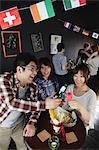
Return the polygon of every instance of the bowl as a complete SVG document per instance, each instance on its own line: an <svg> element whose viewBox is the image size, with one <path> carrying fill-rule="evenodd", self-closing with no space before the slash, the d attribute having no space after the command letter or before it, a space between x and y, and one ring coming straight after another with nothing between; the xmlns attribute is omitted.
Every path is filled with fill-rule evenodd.
<svg viewBox="0 0 99 150"><path fill-rule="evenodd" d="M68 111L60 107L58 107L55 109L55 113L57 118L60 123L66 127L74 127L72 126L76 125L77 120L77 116L74 110Z"/></svg>

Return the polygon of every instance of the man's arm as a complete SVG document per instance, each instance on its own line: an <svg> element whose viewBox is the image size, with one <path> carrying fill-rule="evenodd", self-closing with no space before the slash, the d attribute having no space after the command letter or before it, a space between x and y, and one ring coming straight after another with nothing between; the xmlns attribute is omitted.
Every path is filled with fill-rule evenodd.
<svg viewBox="0 0 99 150"><path fill-rule="evenodd" d="M5 103L6 106L7 104L7 108L8 106L10 110L15 110L26 113L36 111L45 111L45 109L55 108L61 103L61 99L57 99L53 101L53 99L51 98L49 98L45 101L37 101L37 97L38 99L37 94L34 98L33 96L33 100L31 97L27 99L18 99L16 98L16 94L9 81L9 80L6 79L5 81L1 79L0 80L0 87L1 101L2 99ZM3 107L3 104L1 104L2 106L0 107Z"/></svg>
<svg viewBox="0 0 99 150"><path fill-rule="evenodd" d="M30 115L29 120L23 131L23 136L27 137L31 137L35 135L37 127L37 121L41 113L41 111L34 111L36 112L32 112L31 117Z"/></svg>
<svg viewBox="0 0 99 150"><path fill-rule="evenodd" d="M86 54L88 58L89 56L90 58L91 53L90 55L86 50L85 52L83 49L82 54Z"/></svg>
<svg viewBox="0 0 99 150"><path fill-rule="evenodd" d="M88 60L92 59L98 55L98 51L97 51L93 53L92 53L88 59Z"/></svg>
<svg viewBox="0 0 99 150"><path fill-rule="evenodd" d="M68 57L64 56L62 62L62 70L66 70L70 68L70 64L67 63L67 58Z"/></svg>
<svg viewBox="0 0 99 150"><path fill-rule="evenodd" d="M2 96L1 97L2 101L3 99L5 103L9 108L9 109L14 110L18 110L18 111L27 113L32 111L41 110L45 110L45 102L43 102L37 101L37 96L35 96L32 100L31 98L26 100L27 99L18 99L16 98L16 94L14 90L11 85L10 81L6 79L4 80L0 79L0 92Z"/></svg>
<svg viewBox="0 0 99 150"><path fill-rule="evenodd" d="M39 119L40 113L42 111L36 111L32 112L32 115L31 115L27 124L25 128L24 127L23 136L28 137L34 136L36 132L37 122L38 117ZM59 99L54 99L54 100L48 97L45 102L46 105L46 109L53 109L57 107L57 105L58 107L61 102L61 100Z"/></svg>

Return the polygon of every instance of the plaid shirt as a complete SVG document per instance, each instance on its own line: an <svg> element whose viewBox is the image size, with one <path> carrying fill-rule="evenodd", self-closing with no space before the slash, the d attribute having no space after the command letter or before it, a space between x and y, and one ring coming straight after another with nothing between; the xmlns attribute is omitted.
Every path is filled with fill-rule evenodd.
<svg viewBox="0 0 99 150"><path fill-rule="evenodd" d="M16 77L17 76L13 73L5 73L4 75L0 75L0 122L2 122L9 114L12 110L16 110L20 112L28 113L31 112L31 115L29 119L29 125L32 122L36 123L38 118L39 118L40 112L45 110L45 105L44 101L38 101L38 91L37 87L35 83L31 84L29 84L27 90L25 94L26 99L19 99L18 96L18 90L20 86L20 84Z"/></svg>

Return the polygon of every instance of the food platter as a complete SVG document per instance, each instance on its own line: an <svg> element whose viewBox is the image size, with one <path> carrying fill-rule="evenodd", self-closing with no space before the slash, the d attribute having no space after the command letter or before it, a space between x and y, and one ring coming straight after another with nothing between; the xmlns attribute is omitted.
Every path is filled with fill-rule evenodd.
<svg viewBox="0 0 99 150"><path fill-rule="evenodd" d="M72 126L76 125L77 120L77 116L74 110L68 111L60 107L57 107L54 111L56 116L56 120L57 118L59 122L66 127L74 127Z"/></svg>

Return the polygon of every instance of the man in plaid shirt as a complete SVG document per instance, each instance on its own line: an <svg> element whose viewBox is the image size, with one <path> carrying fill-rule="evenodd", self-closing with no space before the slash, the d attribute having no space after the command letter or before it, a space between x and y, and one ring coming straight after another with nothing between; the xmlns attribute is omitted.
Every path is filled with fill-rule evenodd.
<svg viewBox="0 0 99 150"><path fill-rule="evenodd" d="M8 150L11 138L15 141L17 149L20 150L27 150L24 140L23 136L28 137L34 136L35 135L37 119L38 119L41 111L45 111L45 109L53 109L57 107L61 102L61 100L59 99L54 100L50 98L47 98L46 101L39 101L38 98L38 89L36 85L33 81L33 80L37 73L37 62L36 58L28 53L23 53L25 54L21 54L16 58L14 66L15 70L15 73L11 72L12 73L6 73L2 75L0 75L0 150ZM24 128L24 124L25 116L24 118L25 113L28 113L31 112L31 115L28 122L26 126Z"/></svg>

